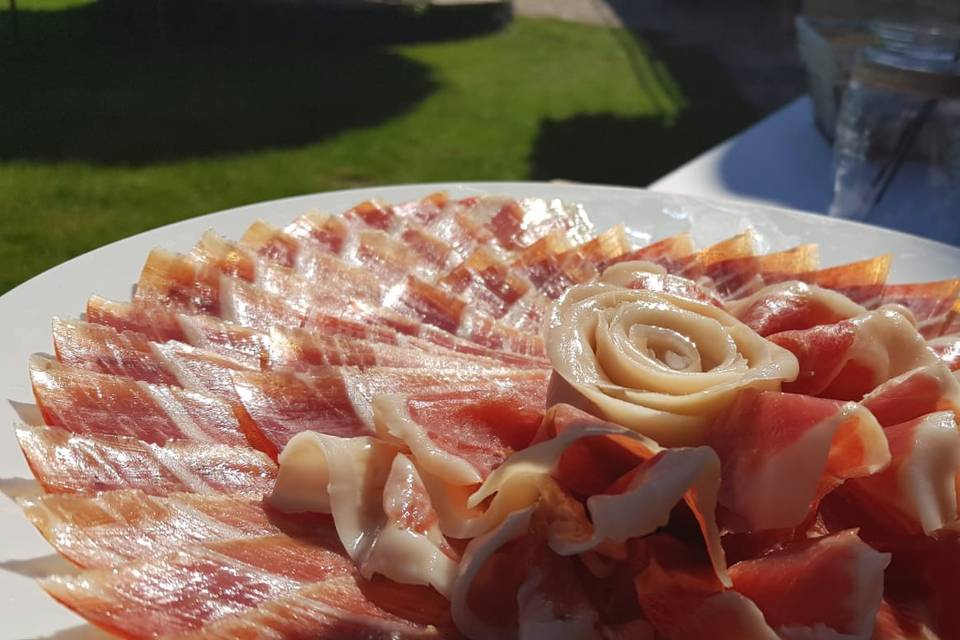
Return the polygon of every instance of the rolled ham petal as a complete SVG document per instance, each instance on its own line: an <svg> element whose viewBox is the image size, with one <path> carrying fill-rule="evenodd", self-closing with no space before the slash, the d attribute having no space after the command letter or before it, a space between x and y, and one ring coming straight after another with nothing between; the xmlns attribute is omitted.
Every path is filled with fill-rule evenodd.
<svg viewBox="0 0 960 640"><path fill-rule="evenodd" d="M747 297L726 302L726 307L735 316L763 337L784 331L808 329L815 326L831 324L866 313L865 308L837 292L799 281L789 281L765 287Z"/></svg>
<svg viewBox="0 0 960 640"><path fill-rule="evenodd" d="M884 468L890 462L890 452L882 429L870 412L855 403L844 403L791 394L745 390L714 426L707 442L718 454L722 463L722 482L719 495L721 523L729 530L740 532L758 531L794 527L805 521L819 499L849 478L867 476Z"/></svg>
<svg viewBox="0 0 960 640"><path fill-rule="evenodd" d="M852 481L844 488L848 497L852 496L863 510L873 514L889 528L907 534L931 533L955 524L960 518L958 511L957 480L960 469L960 436L954 415L949 412L938 412L885 429L892 456L891 465L879 473Z"/></svg>
<svg viewBox="0 0 960 640"><path fill-rule="evenodd" d="M778 390L782 382L795 379L798 368L796 359L784 349L764 339L728 313L712 305L678 296L628 289L607 284L595 284L570 288L552 309L547 330L548 354L554 369L547 405L565 402L635 430L667 446L699 445L705 440L711 420L732 401L737 391L746 388Z"/></svg>
<svg viewBox="0 0 960 640"><path fill-rule="evenodd" d="M879 422L885 427L907 422L937 411L952 411L955 415L960 416L960 382L946 366L937 363L912 370L889 380L876 388L864 397L861 404L872 412Z"/></svg>
<svg viewBox="0 0 960 640"><path fill-rule="evenodd" d="M783 384L783 391L841 400L859 400L883 382L919 367L936 364L940 361L918 332L908 311L896 306L878 309L847 320L799 331L787 331L771 335L769 339L794 353L799 361L799 373L796 380Z"/></svg>

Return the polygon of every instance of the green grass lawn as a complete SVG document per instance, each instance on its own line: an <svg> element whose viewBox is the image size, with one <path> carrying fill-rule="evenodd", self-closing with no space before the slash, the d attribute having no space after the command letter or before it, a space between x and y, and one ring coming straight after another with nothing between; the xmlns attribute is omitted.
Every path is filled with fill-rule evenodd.
<svg viewBox="0 0 960 640"><path fill-rule="evenodd" d="M622 30L519 18L502 31L461 40L333 50L301 45L202 46L111 38L96 6L69 0L20 0L19 43L12 47L10 12L0 11L0 220L0 293L44 269L110 241L169 222L254 201L352 186L446 180L541 179L556 178L643 185L748 124L755 115L739 101L716 64L694 52L669 50Z"/></svg>

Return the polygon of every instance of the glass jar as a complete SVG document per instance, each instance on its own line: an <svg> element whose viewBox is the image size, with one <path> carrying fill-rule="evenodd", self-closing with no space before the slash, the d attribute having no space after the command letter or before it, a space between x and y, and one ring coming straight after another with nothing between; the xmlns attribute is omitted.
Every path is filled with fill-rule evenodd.
<svg viewBox="0 0 960 640"><path fill-rule="evenodd" d="M865 221L960 245L960 52L950 50L934 37L920 43L905 37L887 41L893 44L865 48L859 54L838 115L834 151L835 166L834 197L829 213L834 216Z"/></svg>

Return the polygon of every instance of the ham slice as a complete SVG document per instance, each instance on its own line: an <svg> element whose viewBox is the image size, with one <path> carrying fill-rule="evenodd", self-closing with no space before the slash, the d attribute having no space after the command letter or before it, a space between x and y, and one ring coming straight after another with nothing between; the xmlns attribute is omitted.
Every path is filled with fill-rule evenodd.
<svg viewBox="0 0 960 640"><path fill-rule="evenodd" d="M727 307L736 317L762 336L768 336L782 332L808 329L818 326L832 324L866 313L866 309L840 294L827 289L797 281L789 281L765 287L745 298L726 302Z"/></svg>
<svg viewBox="0 0 960 640"><path fill-rule="evenodd" d="M917 322L921 334L930 339L940 335L946 326L950 313L960 294L960 278L944 281L915 284L885 285L880 304L899 304L909 308Z"/></svg>
<svg viewBox="0 0 960 640"><path fill-rule="evenodd" d="M807 244L780 252L754 256L735 257L713 263L706 266L703 275L710 278L719 294L724 298L738 298L752 293L763 287L771 273L778 280L785 276L792 276L816 270L819 262L818 249L816 245Z"/></svg>
<svg viewBox="0 0 960 640"><path fill-rule="evenodd" d="M753 230L748 230L696 252L680 263L680 269L676 274L696 280L703 277L708 277L708 273L714 265L738 258L748 258L754 255L756 247L756 239ZM722 281L718 284L722 287L724 283ZM719 277L724 275L718 272Z"/></svg>
<svg viewBox="0 0 960 640"><path fill-rule="evenodd" d="M275 536L206 543L153 559L144 560L109 570L90 570L77 576L47 578L41 585L56 598L102 628L131 637L154 637L158 635L194 631L202 638L205 626L214 622L235 623L231 618L237 614L269 617L311 612L307 629L335 629L342 619L350 630L363 634L436 635L435 630L394 615L371 600L351 561L343 553L338 540L328 531L316 531L312 537L301 539ZM294 620L288 626L306 623Z"/></svg>
<svg viewBox="0 0 960 640"><path fill-rule="evenodd" d="M227 494L258 499L271 491L276 477L276 465L262 453L249 447L189 441L172 441L163 446L154 445L133 438L117 436L80 436L56 427L19 427L15 433L33 474L46 491L56 493L81 493L125 489L139 489L151 495L165 495L177 492L190 492L204 494Z"/></svg>
<svg viewBox="0 0 960 640"><path fill-rule="evenodd" d="M862 401L863 406L870 410L883 426L891 426L922 417L930 413L947 410L960 416L960 381L943 365L938 363L911 370L884 383L865 396Z"/></svg>
<svg viewBox="0 0 960 640"><path fill-rule="evenodd" d="M671 236L629 252L620 257L616 262L635 261L641 261L650 262L662 266L668 273L675 274L680 272L684 263L694 252L694 245L691 237L687 232L675 236Z"/></svg>
<svg viewBox="0 0 960 640"><path fill-rule="evenodd" d="M715 293L708 288L686 278L669 274L660 266L650 262L638 261L621 261L605 270L600 278L601 282L612 284L629 289L641 290L659 293L664 293L714 305L723 309L723 303Z"/></svg>
<svg viewBox="0 0 960 640"><path fill-rule="evenodd" d="M848 634L852 637L870 638L883 593L884 571L890 561L890 555L876 551L862 541L852 529L829 536L796 543L757 559L740 562L730 567L733 589L753 601L763 613L765 621L784 638L809 638L814 629L825 627L837 634Z"/></svg>
<svg viewBox="0 0 960 640"><path fill-rule="evenodd" d="M890 462L890 452L882 429L871 413L859 405L784 393L745 390L713 426L707 442L719 455L722 465L722 482L719 495L721 522L728 530L745 532L797 527L807 519L821 498L849 478L869 476L883 469Z"/></svg>
<svg viewBox="0 0 960 640"><path fill-rule="evenodd" d="M47 358L35 356L31 359L30 375L36 400L47 424L62 427L77 434L97 434L131 436L149 443L162 444L171 440L182 439L238 445L248 443L245 436L252 428L243 415L235 412L230 405L214 397L172 387L145 383L122 377L99 374L63 365Z"/></svg>
<svg viewBox="0 0 960 640"><path fill-rule="evenodd" d="M322 310L337 309L338 316L351 320L391 326L400 323L391 318L392 312L415 326L422 324L469 340L487 348L534 356L543 356L543 346L540 337L507 327L467 306L465 302L413 276L392 288L383 300L385 310L380 308L381 301L367 285L351 280L319 287L277 267L271 267L267 275L257 274L257 287L242 277L227 277L210 263L200 263L185 257L154 249L143 271L137 293L136 301L171 306L180 312L208 314L262 330L274 325L302 326L312 314ZM205 280L196 280L197 290L191 293L182 273L203 273Z"/></svg>
<svg viewBox="0 0 960 640"><path fill-rule="evenodd" d="M547 372L533 370L526 372L475 367L432 371L389 368L371 368L363 371L345 367L331 367L312 371L308 374L239 372L234 375L235 386L244 406L268 444L266 450L275 456L294 435L302 431L312 431L345 437L373 434L373 414L371 402L379 394L402 393L417 394L427 389L432 394L463 394L469 400L480 400L485 395L494 395L501 387L508 386L535 406L544 406Z"/></svg>
<svg viewBox="0 0 960 640"><path fill-rule="evenodd" d="M58 359L64 364L104 374L127 377L148 383L177 386L234 401L236 397L230 376L230 371L254 368L245 363L222 355L173 341L164 343L151 342L142 334L126 331L121 333L106 325L55 319L53 330L54 343Z"/></svg>
<svg viewBox="0 0 960 640"><path fill-rule="evenodd" d="M281 534L305 535L317 527L330 526L325 517L288 516L270 508L264 502L225 495L174 494L164 497L151 496L140 490L116 490L89 495L49 494L20 501L25 514L57 551L81 567L108 567L139 559L174 552L184 547L204 542Z"/></svg>
<svg viewBox="0 0 960 640"><path fill-rule="evenodd" d="M872 308L878 305L883 296L884 287L889 271L892 259L889 253L869 259L797 275L792 274L781 279L796 279L841 293L851 300L868 308Z"/></svg>
<svg viewBox="0 0 960 640"><path fill-rule="evenodd" d="M264 333L247 327L224 322L210 316L181 314L156 304L134 304L111 301L96 296L89 298L86 310L86 318L88 322L111 327L117 331L138 333L155 342L177 341L225 355L244 362L250 366L257 367L267 346Z"/></svg>
<svg viewBox="0 0 960 640"><path fill-rule="evenodd" d="M843 400L858 400L882 383L917 367L935 364L939 361L935 354L930 350L909 319L895 308L885 308L830 325L824 325L805 330L787 331L768 336L770 340L794 353L800 362L800 371L796 381L783 383L783 391Z"/></svg>
<svg viewBox="0 0 960 640"><path fill-rule="evenodd" d="M924 533L929 534L958 522L957 478L960 473L960 436L953 413L938 412L885 429L892 456L891 464L886 469L869 477L851 481L844 491L845 495L852 496L865 510L874 514L876 519L885 523L885 528L909 534Z"/></svg>

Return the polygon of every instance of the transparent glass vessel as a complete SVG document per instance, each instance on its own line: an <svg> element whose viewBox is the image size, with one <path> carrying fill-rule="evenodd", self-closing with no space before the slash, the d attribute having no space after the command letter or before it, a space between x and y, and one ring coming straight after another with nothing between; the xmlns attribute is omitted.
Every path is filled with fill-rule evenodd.
<svg viewBox="0 0 960 640"><path fill-rule="evenodd" d="M838 115L834 146L835 168L834 196L829 215L865 221L922 235L953 244L960 244L960 54L951 38L911 28L882 25L876 28L883 39L881 46L868 47L860 52Z"/></svg>

